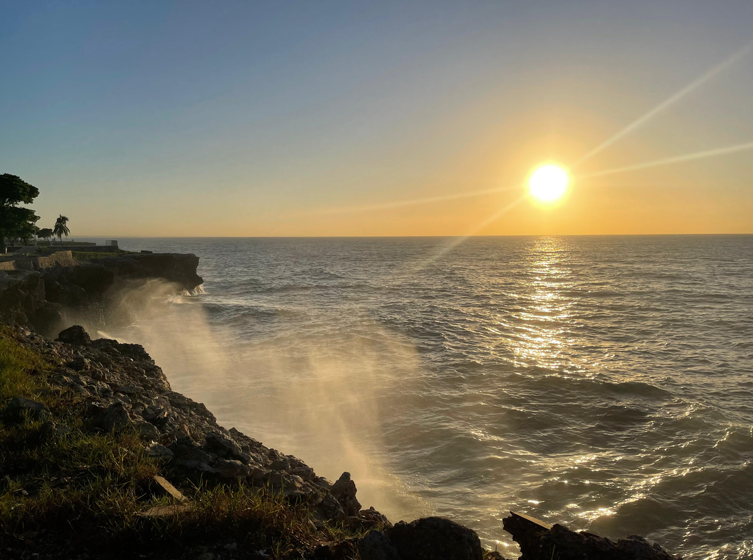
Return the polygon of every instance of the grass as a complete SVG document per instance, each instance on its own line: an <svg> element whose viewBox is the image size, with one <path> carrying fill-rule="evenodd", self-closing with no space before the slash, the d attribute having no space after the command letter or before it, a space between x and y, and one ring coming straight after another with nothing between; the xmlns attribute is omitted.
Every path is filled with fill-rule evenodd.
<svg viewBox="0 0 753 560"><path fill-rule="evenodd" d="M291 504L280 494L239 484L201 483L197 486L181 483L180 475L165 462L148 457L136 432L104 433L89 429L84 418L86 404L79 395L53 388L46 380L51 367L40 355L21 346L15 339L12 329L0 327L0 410L4 410L12 397L21 396L42 402L50 409L54 425L26 416L20 422L0 413L0 549L35 546L34 551L58 553L67 546L72 553L82 547L128 557L139 552L161 550L169 551L208 543L231 542L266 550L272 558L281 558L292 551L308 549L323 541L337 541L363 534L337 525L314 525L311 510L304 504ZM157 492L153 477L158 473L177 485L189 499L190 507L183 513L161 517L145 517L139 514L153 507L170 505L172 499Z"/></svg>
<svg viewBox="0 0 753 560"><path fill-rule="evenodd" d="M0 327L0 368L0 404L14 396L33 397L45 384L41 377L49 366L40 356L21 346L13 340L12 330L6 327Z"/></svg>

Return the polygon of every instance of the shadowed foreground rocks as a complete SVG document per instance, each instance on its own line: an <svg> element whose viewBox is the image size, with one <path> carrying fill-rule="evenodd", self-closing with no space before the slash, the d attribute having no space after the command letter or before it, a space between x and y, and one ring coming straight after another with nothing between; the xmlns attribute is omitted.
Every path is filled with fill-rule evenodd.
<svg viewBox="0 0 753 560"><path fill-rule="evenodd" d="M295 549L281 554L255 548L249 543L229 541L227 534L211 534L198 546L170 540L170 549L144 554L143 548L128 557L129 549L86 551L70 538L52 540L49 531L43 540L44 526L20 533L6 527L0 533L0 557L45 559L134 557L172 559L240 560L250 558L334 560L506 560L497 552L485 552L475 531L446 519L432 517L394 524L373 508L363 509L356 496L356 483L346 471L333 483L318 475L301 460L268 447L235 429L221 427L206 406L172 390L164 373L141 346L107 339L92 340L82 327L74 326L61 332L55 342L19 326L9 330L14 341L44 359L51 367L45 374L49 390L67 398L83 417L81 429L100 434L133 434L140 452L165 465L164 476L154 476L154 488L175 498L173 505L150 501L147 491L136 515L144 520L192 513L191 492L213 481L246 492L256 488L281 497L287 507L304 507L311 517L303 523L318 535L315 541L299 539ZM640 537L631 537L615 542L592 534L573 532L559 525L552 526L522 514L514 513L504 520L504 527L520 545L523 560L679 560L658 546L650 544ZM9 396L0 415L0 422L37 422L40 439L66 434L61 411L20 395ZM19 506L34 496L18 488L13 496ZM0 479L13 470L13 465L0 461ZM81 465L83 476L95 467Z"/></svg>
<svg viewBox="0 0 753 560"><path fill-rule="evenodd" d="M615 541L586 532L574 532L561 525L550 525L532 517L511 511L511 516L503 520L504 528L520 546L522 554L519 560L550 560L554 558L560 560L683 560L678 556L673 556L657 544L651 545L641 536L632 536Z"/></svg>

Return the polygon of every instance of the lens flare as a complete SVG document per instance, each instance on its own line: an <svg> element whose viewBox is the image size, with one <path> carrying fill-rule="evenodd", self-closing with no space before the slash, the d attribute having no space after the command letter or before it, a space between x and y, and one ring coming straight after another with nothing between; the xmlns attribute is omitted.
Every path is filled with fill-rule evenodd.
<svg viewBox="0 0 753 560"><path fill-rule="evenodd" d="M546 164L536 168L528 179L529 192L533 198L541 202L550 203L559 200L566 192L569 182L569 176L567 171L563 168L557 165L551 164Z"/></svg>

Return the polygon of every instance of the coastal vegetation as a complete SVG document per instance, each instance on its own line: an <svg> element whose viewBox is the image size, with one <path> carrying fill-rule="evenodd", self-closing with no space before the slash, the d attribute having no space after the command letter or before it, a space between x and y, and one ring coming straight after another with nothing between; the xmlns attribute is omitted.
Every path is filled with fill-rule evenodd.
<svg viewBox="0 0 753 560"><path fill-rule="evenodd" d="M0 543L5 551L48 553L89 548L110 557L160 549L168 558L178 550L205 550L208 542L225 550L235 550L238 546L255 551L263 550L272 558L281 558L295 550L309 550L321 543L361 536L365 531L349 529L338 523L322 523L314 518L311 508L266 488L252 488L240 482L201 480L189 484L164 458L149 457L139 433L134 429L103 431L86 422L87 398L49 381L56 364L19 343L17 330L2 326L0 334L0 409L5 410L0 426ZM180 482L183 501L161 491L154 476ZM21 398L42 406L23 408Z"/></svg>
<svg viewBox="0 0 753 560"><path fill-rule="evenodd" d="M0 254L4 254L6 250L5 238L12 238L27 239L35 234L35 224L39 219L35 212L29 208L19 207L19 204L30 204L39 194L39 190L34 186L24 181L19 176L7 174L0 175Z"/></svg>
<svg viewBox="0 0 753 560"><path fill-rule="evenodd" d="M70 233L70 229L67 227L67 223L69 220L69 218L60 214L53 228L53 234L58 237L59 241L62 241L62 237L64 234L67 238Z"/></svg>

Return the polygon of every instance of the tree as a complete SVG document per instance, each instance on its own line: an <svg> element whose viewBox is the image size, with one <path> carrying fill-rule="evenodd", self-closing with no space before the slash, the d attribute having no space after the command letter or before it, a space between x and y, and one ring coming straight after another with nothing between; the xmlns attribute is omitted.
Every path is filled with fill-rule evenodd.
<svg viewBox="0 0 753 560"><path fill-rule="evenodd" d="M60 214L59 217L56 221L55 225L53 229L53 234L59 238L59 241L62 241L62 236L65 235L66 237L71 233L67 225L69 218Z"/></svg>
<svg viewBox="0 0 753 560"><path fill-rule="evenodd" d="M49 228L42 228L37 231L37 236L42 239L49 240L54 234L53 229Z"/></svg>
<svg viewBox="0 0 753 560"><path fill-rule="evenodd" d="M35 223L39 218L32 209L18 207L18 204L30 204L39 194L38 188L24 181L17 176L3 173L0 177L0 254L6 253L5 237L30 238L34 233Z"/></svg>

